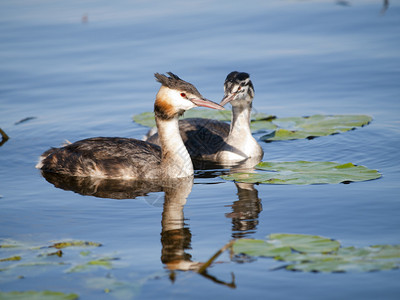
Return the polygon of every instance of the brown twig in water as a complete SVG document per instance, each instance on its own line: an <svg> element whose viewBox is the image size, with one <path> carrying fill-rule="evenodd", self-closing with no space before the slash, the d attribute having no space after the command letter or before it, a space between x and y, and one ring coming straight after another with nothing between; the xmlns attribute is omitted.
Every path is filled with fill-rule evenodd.
<svg viewBox="0 0 400 300"><path fill-rule="evenodd" d="M197 272L201 274L205 273L207 268L212 264L215 259L219 256L226 250L232 246L235 241L236 240L231 240L230 242L225 245L219 250L206 262L199 268Z"/></svg>
<svg viewBox="0 0 400 300"><path fill-rule="evenodd" d="M7 134L0 128L0 133L2 137L2 139L0 143L0 146L2 146L9 138Z"/></svg>
<svg viewBox="0 0 400 300"><path fill-rule="evenodd" d="M228 283L218 279L215 277L211 275L206 272L205 272L201 274L203 276L218 284L219 284L232 288L236 288L235 279L235 277L233 273L231 273L232 282Z"/></svg>

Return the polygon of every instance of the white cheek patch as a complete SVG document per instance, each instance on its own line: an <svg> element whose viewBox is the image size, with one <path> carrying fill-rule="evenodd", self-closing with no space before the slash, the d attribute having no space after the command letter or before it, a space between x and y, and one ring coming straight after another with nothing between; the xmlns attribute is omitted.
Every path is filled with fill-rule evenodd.
<svg viewBox="0 0 400 300"><path fill-rule="evenodd" d="M178 110L185 110L185 111L195 107L197 106L189 100L181 96L181 92L174 90L169 90L168 93L168 98L170 99L170 103Z"/></svg>

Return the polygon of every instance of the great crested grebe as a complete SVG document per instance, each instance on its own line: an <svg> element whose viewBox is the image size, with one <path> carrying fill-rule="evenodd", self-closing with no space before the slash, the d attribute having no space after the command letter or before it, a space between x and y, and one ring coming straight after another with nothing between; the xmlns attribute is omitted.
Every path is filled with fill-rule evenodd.
<svg viewBox="0 0 400 300"><path fill-rule="evenodd" d="M217 109L225 109L218 104L204 98L193 85L181 79L172 73L168 72L169 77L156 73L155 79L162 84L157 94L154 106L155 117L160 137L160 147L143 141L128 138L110 137L101 137L85 139L59 148L53 148L43 153L36 167L43 171L76 176L87 176L105 178L146 180L164 178L179 178L193 175L193 165L179 133L178 118L185 111L197 106L202 106Z"/></svg>
<svg viewBox="0 0 400 300"><path fill-rule="evenodd" d="M234 71L227 75L224 85L224 96L220 104L222 106L230 102L232 106L232 116L230 124L215 120L199 118L192 118L184 119L179 121L179 127L182 138L189 153L193 160L200 161L208 161L222 163L237 163L252 158L257 163L263 158L263 149L257 142L252 135L250 127L250 118L254 93L254 88L248 73ZM156 144L161 144L158 135L150 131L145 141Z"/></svg>

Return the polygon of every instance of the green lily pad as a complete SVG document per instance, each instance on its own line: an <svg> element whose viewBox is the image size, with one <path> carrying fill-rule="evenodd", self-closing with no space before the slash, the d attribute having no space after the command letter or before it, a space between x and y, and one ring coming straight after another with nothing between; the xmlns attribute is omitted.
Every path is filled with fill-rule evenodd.
<svg viewBox="0 0 400 300"><path fill-rule="evenodd" d="M243 253L252 256L272 257L281 256L285 256L291 253L291 248L287 246L277 247L277 246L266 241L261 240L247 239L238 239L233 245L233 249L234 253Z"/></svg>
<svg viewBox="0 0 400 300"><path fill-rule="evenodd" d="M332 184L354 182L370 180L380 178L381 174L376 170L372 170L362 166L357 166L351 163L341 164L333 162L320 162L296 161L294 162L262 162L256 165L257 172L253 173L240 172L221 176L222 179L248 183L283 184L308 185L306 184Z"/></svg>
<svg viewBox="0 0 400 300"><path fill-rule="evenodd" d="M249 239L241 239L236 241L233 246L234 253L242 253L253 256L275 257L281 259L284 257L289 257L293 251L304 253L328 253L339 250L340 242L319 236L317 236L298 234L270 234L268 241Z"/></svg>
<svg viewBox="0 0 400 300"><path fill-rule="evenodd" d="M296 251L303 253L329 253L338 250L340 246L339 242L331 239L318 236L299 234L269 234L269 240L275 245L287 246Z"/></svg>
<svg viewBox="0 0 400 300"><path fill-rule="evenodd" d="M113 267L111 260L117 259L101 256L97 254L91 254L88 247L92 248L101 246L101 244L95 242L76 240L62 240L56 243L39 246L34 246L30 243L10 241L6 241L1 244L6 245L18 245L18 247L4 247L0 248L0 252L1 256L0 263L6 267L0 269L0 272L6 272L16 279L20 276L34 276L38 274L56 270L68 272L69 271L77 272L98 267L109 269ZM64 269L69 268L68 271Z"/></svg>
<svg viewBox="0 0 400 300"><path fill-rule="evenodd" d="M294 254L282 257L282 260L296 262L287 266L288 270L320 272L346 272L350 271L361 272L365 272L396 269L400 266L400 245L377 245L364 248L357 248L353 247L341 248L335 253L327 255L304 255Z"/></svg>
<svg viewBox="0 0 400 300"><path fill-rule="evenodd" d="M9 299L16 300L16 299L21 300L72 300L77 299L80 297L76 294L70 293L71 294L66 294L61 292L47 291L30 291L20 292L14 291L12 292L0 292L0 299L5 300Z"/></svg>
<svg viewBox="0 0 400 300"><path fill-rule="evenodd" d="M231 119L231 111L229 110L222 111L218 110L204 109L193 109L185 112L181 119L194 118L202 118L213 119L221 121L225 121L229 122ZM276 117L262 113L252 113L251 118L252 122L258 123L256 121L262 122L262 129L274 129L277 127L269 121ZM137 123L144 126L151 127L156 126L153 112L145 112L133 116L133 120ZM258 129L259 124L256 125Z"/></svg>
<svg viewBox="0 0 400 300"><path fill-rule="evenodd" d="M368 124L372 121L372 117L365 115L314 115L307 117L299 117L279 118L272 120L272 123L277 126L277 129L272 133L262 136L260 139L264 141L290 140L311 138L330 135L348 131ZM259 126L263 126L260 123Z"/></svg>
<svg viewBox="0 0 400 300"><path fill-rule="evenodd" d="M49 262L43 261L29 261L29 262L17 264L12 267L24 268L29 267L29 268L34 267L32 268L39 267L44 267L63 266L69 263L59 262L55 262L47 261Z"/></svg>
<svg viewBox="0 0 400 300"><path fill-rule="evenodd" d="M94 267L99 267L107 269L111 269L112 268L112 264L111 261L116 260L116 258L112 258L104 257L106 258L101 258L96 260L92 260L87 262L86 263L75 266L67 271L68 272L81 272L86 271Z"/></svg>
<svg viewBox="0 0 400 300"><path fill-rule="evenodd" d="M16 248L19 246L17 245L10 245L4 244L6 245L0 245L0 248Z"/></svg>
<svg viewBox="0 0 400 300"><path fill-rule="evenodd" d="M11 261L17 261L21 260L21 256L11 256L13 257L9 257L1 259L0 258L0 262Z"/></svg>
<svg viewBox="0 0 400 300"><path fill-rule="evenodd" d="M64 249L62 248L73 247L99 247L102 245L99 243L87 241L64 241L66 242L62 242L54 243L53 245L49 246L49 248Z"/></svg>
<svg viewBox="0 0 400 300"><path fill-rule="evenodd" d="M241 239L235 241L232 248L233 254L245 254L258 257L272 257L278 261L283 261L287 263L284 267L288 270L310 272L364 272L396 269L400 267L400 245L377 245L363 248L347 247L341 247L339 242L334 240L318 236L295 234L271 234L267 240Z"/></svg>
<svg viewBox="0 0 400 300"><path fill-rule="evenodd" d="M133 120L137 123L141 125L149 127L153 127L156 126L155 120L154 117L154 112L143 112L143 113L136 115L133 116Z"/></svg>
<svg viewBox="0 0 400 300"><path fill-rule="evenodd" d="M266 121L260 120L254 120L256 121L251 121L250 126L252 132L254 133L263 132L265 133L266 131L269 132L268 135L273 135L276 131L278 128L278 126L274 124L271 120L264 120Z"/></svg>
<svg viewBox="0 0 400 300"><path fill-rule="evenodd" d="M227 110L223 110L223 111L219 110L201 109L192 109L187 111L186 111L182 117L185 118L203 118L214 119L222 121L230 121L231 119L231 111Z"/></svg>
<svg viewBox="0 0 400 300"><path fill-rule="evenodd" d="M367 125L372 121L372 117L365 115L314 115L306 117L297 117L277 118L274 116L263 113L252 113L250 127L253 132L266 131L269 132L259 139L267 142L274 141L301 139L310 139L315 137L326 136L343 132ZM231 110L222 111L199 109L186 111L183 118L206 118L224 121L231 121ZM134 121L139 124L150 127L155 127L154 112L144 112L133 117Z"/></svg>
<svg viewBox="0 0 400 300"><path fill-rule="evenodd" d="M358 260L356 259L351 261L339 259L328 260L324 259L319 261L312 261L313 258L309 257L310 261L306 261L301 263L297 263L289 265L285 268L288 270L310 272L364 272L390 270L398 268L398 263L387 261L370 261Z"/></svg>
<svg viewBox="0 0 400 300"><path fill-rule="evenodd" d="M81 250L80 255L86 257L84 256L89 256L91 253L91 251L82 251Z"/></svg>
<svg viewBox="0 0 400 300"><path fill-rule="evenodd" d="M111 297L115 299L133 299L140 294L141 288L146 281L145 279L137 280L122 281L115 278L111 276L105 277L88 277L86 280L86 284L88 288L98 291L102 290L105 293L110 294Z"/></svg>

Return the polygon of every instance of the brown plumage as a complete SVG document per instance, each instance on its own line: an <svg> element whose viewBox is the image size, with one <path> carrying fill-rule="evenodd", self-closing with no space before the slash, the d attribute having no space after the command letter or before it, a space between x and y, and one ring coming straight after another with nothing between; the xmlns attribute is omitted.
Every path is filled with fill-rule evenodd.
<svg viewBox="0 0 400 300"><path fill-rule="evenodd" d="M53 148L43 153L37 167L43 171L76 176L87 176L104 178L137 179L143 180L164 177L179 178L193 175L193 167L189 156L178 133L178 117L184 111L197 106L204 106L216 109L224 109L220 106L204 98L192 84L184 81L172 73L168 73L170 77L156 73L155 77L162 85L156 97L155 106L155 116L160 135L161 147L136 139L112 137L101 137L85 139L59 148Z"/></svg>

